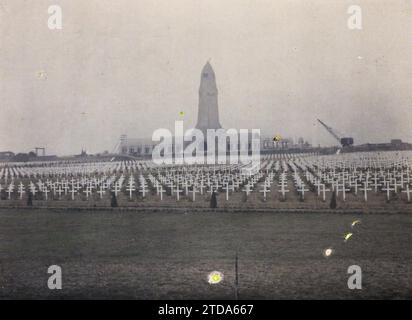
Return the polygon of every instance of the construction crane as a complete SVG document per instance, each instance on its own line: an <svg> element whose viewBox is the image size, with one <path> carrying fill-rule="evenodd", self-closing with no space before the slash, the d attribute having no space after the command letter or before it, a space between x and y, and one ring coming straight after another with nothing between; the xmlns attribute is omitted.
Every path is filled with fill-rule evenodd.
<svg viewBox="0 0 412 320"><path fill-rule="evenodd" d="M319 119L317 119L320 124L339 142L342 147L346 147L351 146L354 144L354 141L352 137L342 137L332 128L327 125Z"/></svg>

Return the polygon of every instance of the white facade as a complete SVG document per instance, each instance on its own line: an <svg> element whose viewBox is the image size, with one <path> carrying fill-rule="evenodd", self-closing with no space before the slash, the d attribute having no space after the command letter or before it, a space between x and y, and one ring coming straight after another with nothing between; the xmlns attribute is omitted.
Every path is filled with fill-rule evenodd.
<svg viewBox="0 0 412 320"><path fill-rule="evenodd" d="M119 153L121 154L125 154L135 156L151 156L153 149L156 144L155 142L151 141L151 139L128 138L124 135L123 135L120 142L119 149Z"/></svg>

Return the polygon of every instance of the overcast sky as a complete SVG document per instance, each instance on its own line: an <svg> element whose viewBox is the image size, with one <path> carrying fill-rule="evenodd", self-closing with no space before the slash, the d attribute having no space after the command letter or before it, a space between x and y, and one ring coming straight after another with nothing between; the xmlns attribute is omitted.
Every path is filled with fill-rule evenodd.
<svg viewBox="0 0 412 320"><path fill-rule="evenodd" d="M122 133L132 137L150 137L156 128L172 128L181 111L185 112L184 118L186 129L196 125L200 71L209 58L216 74L219 97L220 122L224 128L260 128L264 134L303 137L312 143L331 144L334 140L315 122L318 117L341 132L354 137L356 143L389 141L393 137L412 142L412 0L315 0L311 1L205 0L62 0L46 1L0 0L0 150L29 151L36 146L46 146L48 154L78 154L83 146L90 152L111 151ZM353 4L361 5L363 17L363 30L350 30L347 26L347 8ZM60 5L63 12L63 30L48 30L48 7L51 3Z"/></svg>

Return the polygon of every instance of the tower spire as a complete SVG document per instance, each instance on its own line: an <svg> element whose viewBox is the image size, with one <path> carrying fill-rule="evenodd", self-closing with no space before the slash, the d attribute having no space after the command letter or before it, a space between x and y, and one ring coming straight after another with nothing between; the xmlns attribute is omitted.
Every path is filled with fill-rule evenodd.
<svg viewBox="0 0 412 320"><path fill-rule="evenodd" d="M199 91L199 96L198 119L196 128L200 130L205 134L207 129L220 129L221 127L219 120L218 105L218 93L215 74L209 59L206 63L202 70Z"/></svg>

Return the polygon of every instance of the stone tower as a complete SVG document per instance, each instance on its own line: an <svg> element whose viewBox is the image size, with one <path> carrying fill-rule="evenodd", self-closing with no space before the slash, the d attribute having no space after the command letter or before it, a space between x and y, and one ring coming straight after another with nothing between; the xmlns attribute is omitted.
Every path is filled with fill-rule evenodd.
<svg viewBox="0 0 412 320"><path fill-rule="evenodd" d="M206 138L206 129L220 129L221 127L219 120L218 107L218 92L216 84L215 74L212 67L208 61L203 68L201 74L201 78L199 92L199 98L198 119L197 123L196 128L202 131Z"/></svg>

